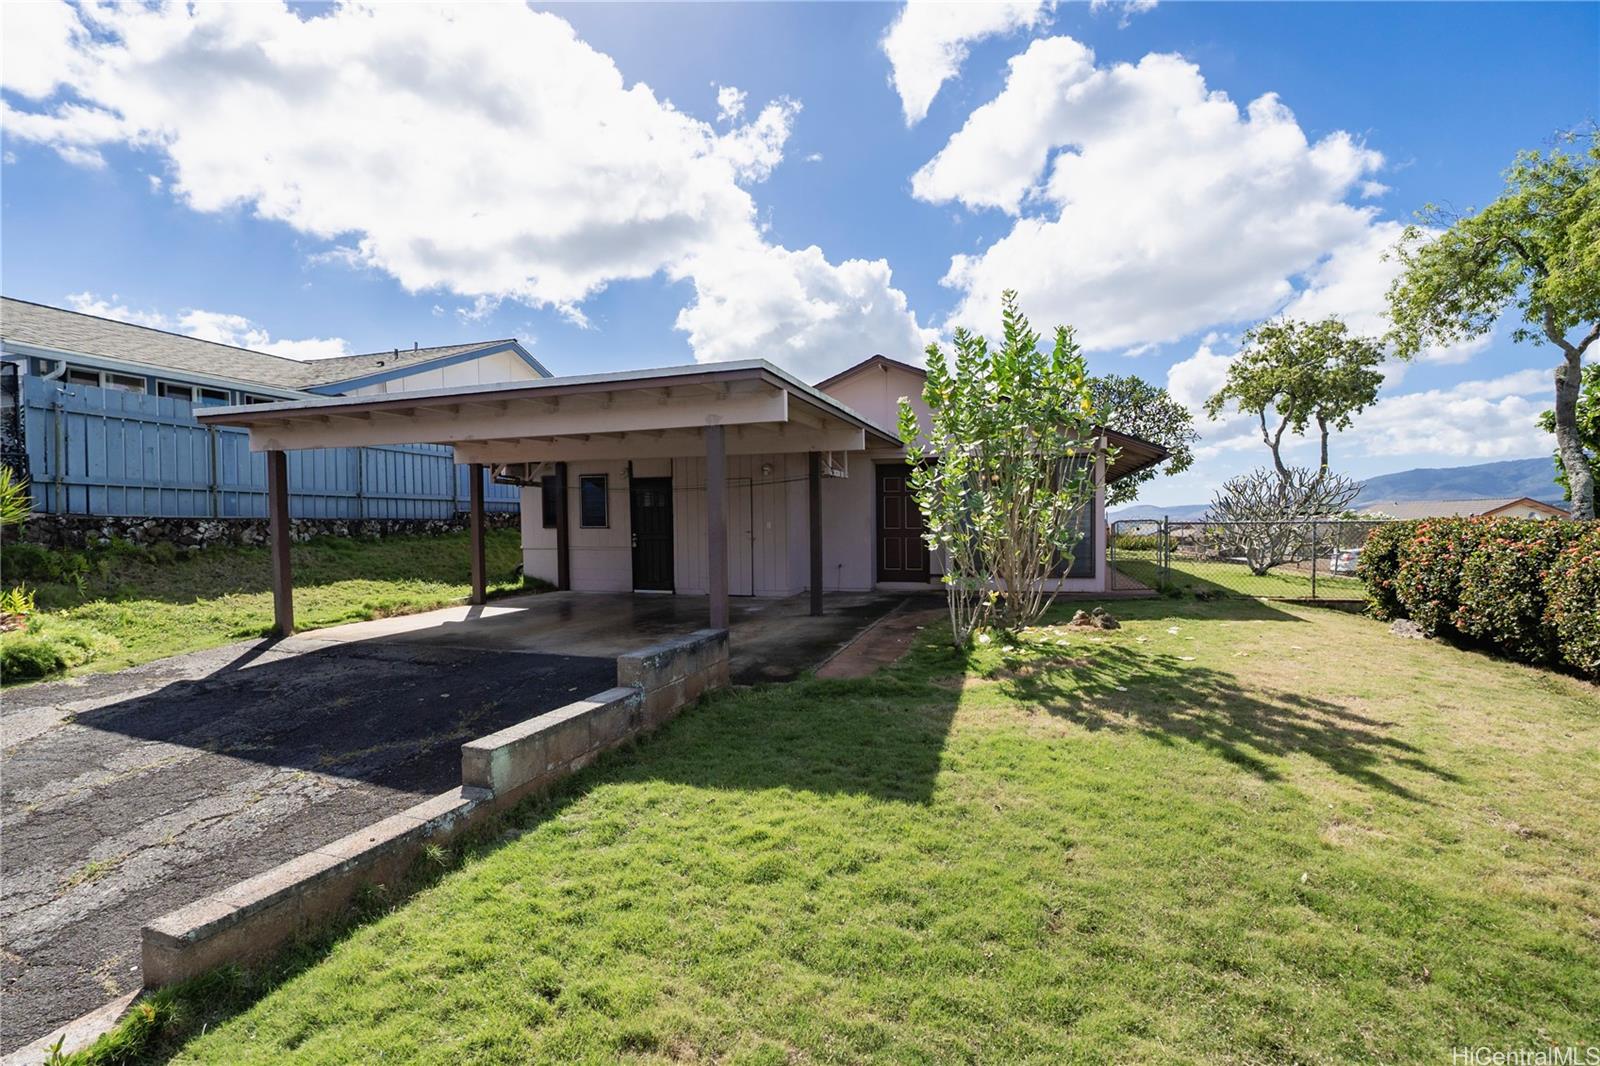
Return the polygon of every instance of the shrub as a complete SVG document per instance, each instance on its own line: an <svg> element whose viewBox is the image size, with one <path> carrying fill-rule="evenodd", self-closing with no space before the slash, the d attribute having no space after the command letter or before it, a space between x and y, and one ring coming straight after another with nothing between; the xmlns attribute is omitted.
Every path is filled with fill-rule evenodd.
<svg viewBox="0 0 1600 1066"><path fill-rule="evenodd" d="M1415 522L1392 522L1377 526L1368 533L1357 564L1357 575L1365 583L1370 612L1379 618L1386 620L1402 617L1404 613L1395 589L1395 582L1399 565L1398 554L1401 544L1413 534Z"/></svg>
<svg viewBox="0 0 1600 1066"><path fill-rule="evenodd" d="M1495 645L1513 657L1531 662L1547 662L1557 657L1557 633L1546 617L1547 597L1545 581L1562 550L1582 532L1582 527L1573 523L1518 519L1502 519L1475 526L1480 536L1462 565L1457 606L1450 618L1450 625L1462 635Z"/></svg>
<svg viewBox="0 0 1600 1066"><path fill-rule="evenodd" d="M1416 522L1411 536L1403 540L1397 552L1398 563L1394 586L1397 597L1407 616L1429 633L1447 632L1458 605L1462 566L1484 532L1487 519L1431 518Z"/></svg>
<svg viewBox="0 0 1600 1066"><path fill-rule="evenodd" d="M7 683L36 680L76 667L118 647L115 640L81 625L36 615L25 630L8 633L0 637L0 681Z"/></svg>
<svg viewBox="0 0 1600 1066"><path fill-rule="evenodd" d="M1560 658L1576 669L1592 677L1600 678L1600 524L1584 522L1579 533L1571 538L1552 564L1544 584L1547 595L1546 622L1553 630Z"/></svg>

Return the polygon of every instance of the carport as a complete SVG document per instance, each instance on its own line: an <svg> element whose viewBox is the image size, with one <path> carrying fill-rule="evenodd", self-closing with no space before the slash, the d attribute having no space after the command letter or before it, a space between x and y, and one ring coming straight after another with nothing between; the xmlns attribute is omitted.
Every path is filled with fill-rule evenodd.
<svg viewBox="0 0 1600 1066"><path fill-rule="evenodd" d="M572 523L567 488L569 463L602 460L703 459L705 478L704 560L711 627L724 628L729 622L728 456L806 456L810 612L822 614L822 480L849 475L848 453L900 446L896 436L763 360L703 365L386 395L361 395L197 411L200 422L247 428L251 450L266 453L276 628L285 636L293 631L293 579L290 562L288 450L421 443L448 445L471 471L470 524L472 603L485 600L483 475L486 469L526 483L552 475L556 484L556 587L571 588L570 538Z"/></svg>

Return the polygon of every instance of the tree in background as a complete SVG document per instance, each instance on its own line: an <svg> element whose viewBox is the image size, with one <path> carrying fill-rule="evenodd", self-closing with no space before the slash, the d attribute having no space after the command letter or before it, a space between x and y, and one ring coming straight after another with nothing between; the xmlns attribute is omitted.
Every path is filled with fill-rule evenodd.
<svg viewBox="0 0 1600 1066"><path fill-rule="evenodd" d="M1111 374L1090 378L1090 387L1094 406L1106 426L1160 445L1168 451L1170 457L1161 465L1167 475L1175 475L1189 468L1194 461L1193 446L1200 438L1188 409L1173 399L1165 388L1152 385L1137 376ZM1107 507L1132 502L1142 484L1156 477L1160 471L1152 465L1107 487Z"/></svg>
<svg viewBox="0 0 1600 1066"><path fill-rule="evenodd" d="M1582 369L1581 391L1576 407L1576 426L1580 442L1592 472L1600 461L1600 363L1592 363ZM1572 491L1560 451L1555 454L1556 482L1564 488L1564 499L1572 500ZM1539 416L1538 424L1546 432L1555 433L1555 411L1545 411Z"/></svg>
<svg viewBox="0 0 1600 1066"><path fill-rule="evenodd" d="M1384 376L1377 368L1384 357L1380 342L1352 334L1341 320L1331 317L1314 323L1283 319L1260 323L1245 334L1239 357L1230 365L1225 385L1205 402L1205 411L1215 419L1229 401L1259 418L1263 441L1271 451L1274 467L1281 480L1289 478L1289 469L1280 452L1285 431L1301 436L1314 421L1320 434L1320 470L1329 469L1329 430L1349 428L1353 415L1374 401ZM1269 412L1278 425L1269 431Z"/></svg>
<svg viewBox="0 0 1600 1066"><path fill-rule="evenodd" d="M1339 518L1360 493L1360 483L1322 469L1291 468L1276 470L1261 468L1228 480L1215 494L1207 513L1207 535L1219 556L1242 558L1253 574L1263 576L1276 566L1308 558L1312 551L1312 520Z"/></svg>
<svg viewBox="0 0 1600 1066"><path fill-rule="evenodd" d="M1070 567L1078 536L1078 518L1093 502L1097 419L1083 358L1070 329L1058 326L1052 351L1040 351L1040 338L1016 307L1016 294L1008 290L1003 297L1003 333L1000 348L992 350L984 338L958 329L954 336L954 368L937 344L928 346L928 370L924 394L932 424L920 427L915 411L903 400L900 407L900 433L905 441L927 440L907 449L912 491L925 519L929 550L943 550L953 640L963 647L977 629L995 627L1013 632L1037 619L1055 598L1050 577L1063 565Z"/></svg>
<svg viewBox="0 0 1600 1066"><path fill-rule="evenodd" d="M1409 226L1395 251L1404 269L1389 291L1391 339L1399 356L1412 359L1427 346L1456 343L1486 334L1512 305L1522 316L1513 339L1555 345L1563 355L1555 371L1555 403L1551 423L1575 518L1596 517L1594 470L1585 452L1578 421L1583 353L1600 337L1600 131L1564 138L1588 146L1574 155L1560 150L1522 153L1507 173L1505 193L1476 214L1461 215L1430 205L1421 214L1422 223L1444 229L1436 234L1417 226Z"/></svg>

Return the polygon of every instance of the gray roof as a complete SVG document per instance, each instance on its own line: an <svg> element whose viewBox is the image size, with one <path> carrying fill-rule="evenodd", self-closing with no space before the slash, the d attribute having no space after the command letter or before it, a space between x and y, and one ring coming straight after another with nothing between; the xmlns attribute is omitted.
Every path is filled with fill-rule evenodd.
<svg viewBox="0 0 1600 1066"><path fill-rule="evenodd" d="M1360 513L1379 513L1401 519L1483 515L1515 503L1543 503L1527 497L1497 497L1448 500L1376 501L1359 504Z"/></svg>
<svg viewBox="0 0 1600 1066"><path fill-rule="evenodd" d="M0 298L0 338L17 343L145 365L153 368L213 376L285 389L303 390L501 344L515 343L514 338L314 360L297 360L12 298Z"/></svg>

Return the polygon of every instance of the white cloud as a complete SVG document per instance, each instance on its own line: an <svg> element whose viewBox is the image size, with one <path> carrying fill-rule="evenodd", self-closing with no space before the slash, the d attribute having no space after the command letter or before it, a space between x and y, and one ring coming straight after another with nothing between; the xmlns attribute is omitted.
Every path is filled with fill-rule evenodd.
<svg viewBox="0 0 1600 1066"><path fill-rule="evenodd" d="M1310 321L1336 314L1355 332L1379 338L1390 329L1386 295L1392 282L1399 276L1401 263L1388 254L1399 240L1404 227L1395 220L1374 222L1364 233L1333 249L1329 255L1309 271L1306 286L1283 310L1287 316ZM1489 346L1493 336L1486 335L1456 344L1425 349L1418 357L1422 362L1462 363Z"/></svg>
<svg viewBox="0 0 1600 1066"><path fill-rule="evenodd" d="M1004 288L1018 288L1023 307L1037 323L1074 323L1087 347L1104 349L1168 342L1211 326L1243 322L1270 315L1296 295L1296 280L1335 249L1366 239L1377 210L1344 202L1383 159L1339 131L1311 144L1289 110L1272 94L1262 95L1242 112L1225 94L1209 90L1197 66L1175 55L1150 54L1135 65L1096 66L1092 52L1068 37L1038 40L1012 60L1005 90L976 110L940 152L912 178L915 196L933 202L959 201L970 209L995 208L1018 216L1008 234L979 253L955 256L944 282L963 293L951 323L991 329Z"/></svg>
<svg viewBox="0 0 1600 1066"><path fill-rule="evenodd" d="M742 117L746 106L747 92L732 86L716 86L716 91L719 121L731 123Z"/></svg>
<svg viewBox="0 0 1600 1066"><path fill-rule="evenodd" d="M1536 426L1537 415L1553 406L1553 373L1532 368L1493 379L1461 382L1453 386L1400 395L1386 395L1357 418L1354 428L1344 436L1368 456L1439 455L1454 459L1501 459L1541 454L1553 449L1553 437Z"/></svg>
<svg viewBox="0 0 1600 1066"><path fill-rule="evenodd" d="M889 264L883 260L848 260L835 266L814 246L794 252L753 242L740 249L720 249L691 266L698 298L678 315L677 327L687 332L699 359L734 359L758 352L813 381L876 352L916 362L935 333L918 327L902 293L893 287Z"/></svg>
<svg viewBox="0 0 1600 1066"><path fill-rule="evenodd" d="M983 38L1033 28L1053 5L1040 0L995 0L991 2L940 2L936 0L908 0L880 43L891 65L891 81L900 98L908 127L922 120L944 82L957 75L971 44Z"/></svg>
<svg viewBox="0 0 1600 1066"><path fill-rule="evenodd" d="M1119 14L1119 27L1126 28L1133 16L1148 12L1158 6L1158 0L1090 0L1090 10L1095 14L1115 9Z"/></svg>
<svg viewBox="0 0 1600 1066"><path fill-rule="evenodd" d="M341 338L273 339L267 330L241 315L188 308L173 317L158 311L138 311L119 303L115 294L108 300L88 291L67 296L68 305L79 312L181 334L205 340L303 360L337 357L352 354L348 343Z"/></svg>
<svg viewBox="0 0 1600 1066"><path fill-rule="evenodd" d="M47 97L69 76L76 59L76 46L87 33L73 8L65 4L19 3L0 4L0 87L32 99Z"/></svg>
<svg viewBox="0 0 1600 1066"><path fill-rule="evenodd" d="M49 146L75 162L95 166L101 146L129 145L161 155L169 193L199 212L245 209L332 244L313 253L318 260L384 271L412 291L443 291L470 301L510 299L555 309L582 323L582 302L614 281L658 276L693 279L700 302L717 303L730 279L714 268L702 278L695 269L763 244L749 184L761 181L779 164L800 104L780 99L725 133L676 109L643 84L628 85L611 58L591 48L559 17L518 4L337 6L305 17L278 3L83 8L95 34L66 39L70 54L57 60L65 92L28 107L0 101L7 134ZM796 273L825 287L807 303L833 307L832 294L856 268ZM725 341L694 332L698 358L732 350ZM26 33L60 52L61 29L47 27ZM773 322L761 335L793 348ZM809 254L770 249L773 258Z"/></svg>

